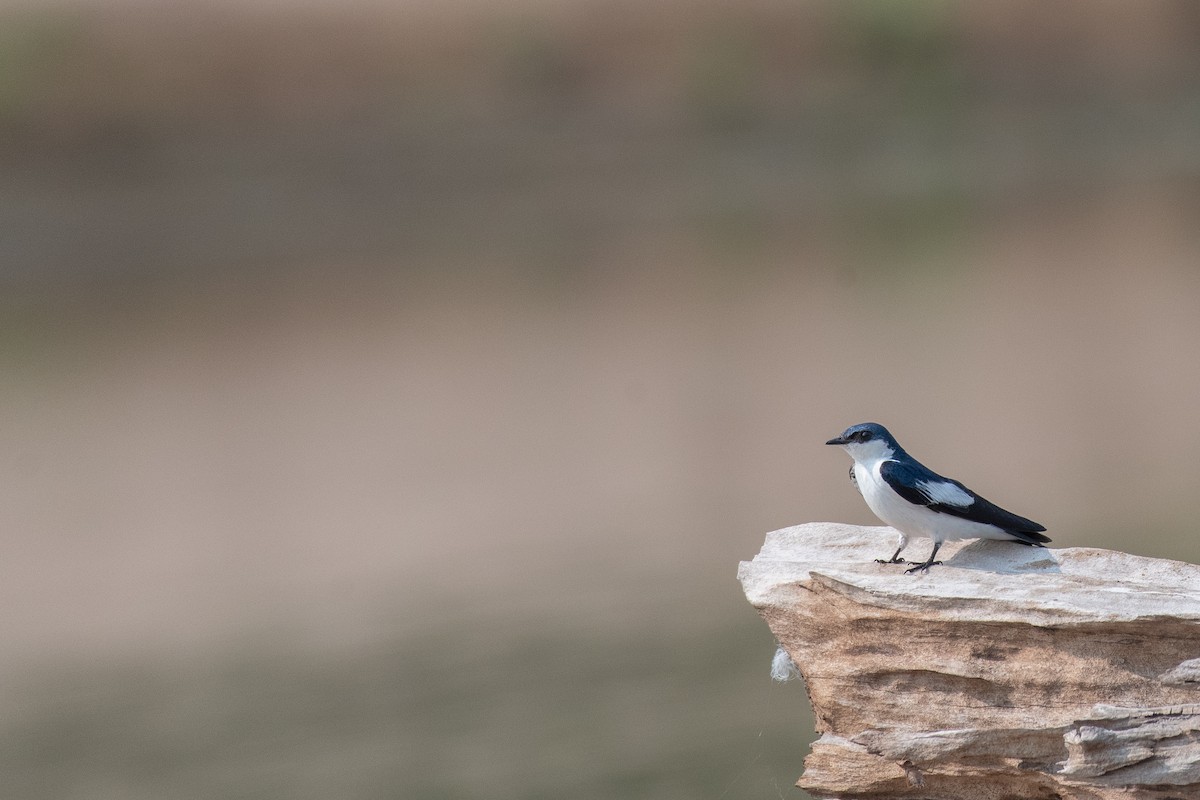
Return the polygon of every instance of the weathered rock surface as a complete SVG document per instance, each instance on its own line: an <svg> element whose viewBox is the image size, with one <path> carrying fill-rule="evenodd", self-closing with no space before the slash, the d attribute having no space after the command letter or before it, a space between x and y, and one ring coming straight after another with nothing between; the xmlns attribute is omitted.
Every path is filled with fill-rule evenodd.
<svg viewBox="0 0 1200 800"><path fill-rule="evenodd" d="M820 732L799 784L818 798L1038 799L1177 800L1200 798L1200 566L1096 549L1041 549L981 540L946 544L939 555L945 563L925 574L904 574L904 566L874 563L892 554L895 532L889 529L816 522L770 533L760 554L738 569L744 591L803 674ZM927 556L929 542L916 539L905 556Z"/></svg>

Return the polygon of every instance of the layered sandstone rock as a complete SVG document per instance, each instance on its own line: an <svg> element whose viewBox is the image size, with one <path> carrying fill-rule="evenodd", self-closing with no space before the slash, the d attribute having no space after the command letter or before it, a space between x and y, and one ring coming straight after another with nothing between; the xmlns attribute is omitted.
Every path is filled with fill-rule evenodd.
<svg viewBox="0 0 1200 800"><path fill-rule="evenodd" d="M744 591L803 674L820 732L799 784L817 798L878 799L1120 798L1124 800L1200 798L1200 566L1095 549L1044 549L984 541L948 543L939 555L945 563L923 574L904 574L904 566L874 563L894 550L893 530L817 522L770 533L760 554L738 569ZM923 559L930 543L916 539L904 555Z"/></svg>

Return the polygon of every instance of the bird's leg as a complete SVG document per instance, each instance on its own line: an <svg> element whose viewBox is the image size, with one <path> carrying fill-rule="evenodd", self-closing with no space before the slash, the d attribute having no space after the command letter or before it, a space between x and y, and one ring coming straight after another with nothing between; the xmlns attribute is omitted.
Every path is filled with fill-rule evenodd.
<svg viewBox="0 0 1200 800"><path fill-rule="evenodd" d="M913 573L921 571L927 571L931 566L943 564L942 562L934 560L941 545L940 541L935 543L928 560L904 571L907 573Z"/></svg>
<svg viewBox="0 0 1200 800"><path fill-rule="evenodd" d="M909 563L904 559L898 557L905 545L900 545L890 559L886 560L882 559L875 559L876 563L886 564Z"/></svg>

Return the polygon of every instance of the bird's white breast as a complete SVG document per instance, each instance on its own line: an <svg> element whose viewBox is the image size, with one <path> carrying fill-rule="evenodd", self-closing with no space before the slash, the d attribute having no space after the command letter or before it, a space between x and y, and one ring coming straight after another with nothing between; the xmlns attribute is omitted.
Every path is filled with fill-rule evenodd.
<svg viewBox="0 0 1200 800"><path fill-rule="evenodd" d="M887 459L883 458L866 462L856 462L854 466L858 487L866 503L874 514L887 524L909 534L921 534L922 531L913 529L913 522L910 518L913 506L894 492L881 477L880 468Z"/></svg>

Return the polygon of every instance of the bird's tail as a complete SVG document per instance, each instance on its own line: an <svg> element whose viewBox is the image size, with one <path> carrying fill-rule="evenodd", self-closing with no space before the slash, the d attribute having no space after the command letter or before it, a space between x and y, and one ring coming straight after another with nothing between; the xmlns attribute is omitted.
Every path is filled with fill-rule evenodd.
<svg viewBox="0 0 1200 800"><path fill-rule="evenodd" d="M1046 543L1051 541L1050 537L1035 531L1008 530L1007 533L1012 536L1016 542L1030 546L1041 547Z"/></svg>

